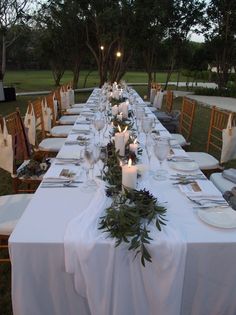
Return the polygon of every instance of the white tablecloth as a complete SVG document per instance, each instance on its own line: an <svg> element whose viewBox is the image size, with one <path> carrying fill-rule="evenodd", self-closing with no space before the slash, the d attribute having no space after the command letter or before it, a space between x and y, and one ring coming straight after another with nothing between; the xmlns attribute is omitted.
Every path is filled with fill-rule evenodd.
<svg viewBox="0 0 236 315"><path fill-rule="evenodd" d="M91 315L91 307L86 299L76 292L74 282L74 276L65 272L64 253L64 237L68 224L86 208L93 197L92 193L85 193L76 188L51 189L39 188L11 236L9 241L12 264L12 296L14 315L78 315ZM172 309L171 305L179 305L179 309L176 309L175 314L206 315L227 314L232 315L236 314L236 301L235 297L236 281L235 271L236 259L236 229L223 229L215 228L204 223L199 219L192 204L170 180L158 182L150 177L146 184L148 189L157 196L160 201L167 201L167 212L168 226L186 242L187 250L185 264L178 266L179 270L184 269L183 285L174 283L172 288L170 282L171 276L165 279L160 278L146 298L150 303L150 307L143 310L143 314L155 314L166 315L166 309ZM117 280L113 288L115 291L115 285L123 288L123 303L119 305L113 292L108 292L100 297L111 299L112 310L109 314L138 314L138 312L124 293L133 291L131 278L140 271L134 268L132 277L127 275L120 266L112 266L111 270ZM152 268L165 268L167 263L158 253L154 251L152 255L157 258L158 264ZM209 192L218 193L211 182L206 181L204 185ZM158 299L162 304L156 313L152 307ZM124 248L122 265L129 262ZM95 282L96 276L96 261L92 261ZM134 298L132 302L142 304L142 300L138 300ZM66 146L63 150L73 150L72 146ZM169 173L175 173L171 168L167 166ZM91 288L95 285L91 276ZM175 296L182 297L176 301ZM160 232L156 231L157 239ZM140 287L144 283L140 280ZM105 285L101 283L101 290ZM169 296L163 293L170 292ZM155 164L155 159L150 162Z"/></svg>

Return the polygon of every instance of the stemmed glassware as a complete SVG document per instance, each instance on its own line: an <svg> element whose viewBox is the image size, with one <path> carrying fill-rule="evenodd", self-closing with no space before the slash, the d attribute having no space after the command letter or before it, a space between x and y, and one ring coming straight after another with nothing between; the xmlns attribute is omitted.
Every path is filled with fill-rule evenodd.
<svg viewBox="0 0 236 315"><path fill-rule="evenodd" d="M86 174L86 181L82 189L83 190L86 192L91 192L97 189L97 185L94 179L94 167L96 159L96 147L98 146L93 146L89 145L91 146L86 146L83 151L83 156L85 164ZM91 172L91 179L88 178L89 172L90 170Z"/></svg>
<svg viewBox="0 0 236 315"><path fill-rule="evenodd" d="M152 117L143 117L142 121L141 125L142 123L142 129L146 136L145 146L147 145L148 133L149 135L153 128L154 121Z"/></svg>
<svg viewBox="0 0 236 315"><path fill-rule="evenodd" d="M95 118L93 123L95 128L98 132L99 136L99 145L101 145L101 131L104 127L106 122L105 123L105 118L101 115L100 115L96 117Z"/></svg>
<svg viewBox="0 0 236 315"><path fill-rule="evenodd" d="M160 138L156 139L154 146L154 153L160 164L160 168L157 170L155 176L154 174L154 179L161 181L167 179L167 171L162 168L163 166L163 161L165 161L169 153L170 148L169 145L169 138L159 137Z"/></svg>

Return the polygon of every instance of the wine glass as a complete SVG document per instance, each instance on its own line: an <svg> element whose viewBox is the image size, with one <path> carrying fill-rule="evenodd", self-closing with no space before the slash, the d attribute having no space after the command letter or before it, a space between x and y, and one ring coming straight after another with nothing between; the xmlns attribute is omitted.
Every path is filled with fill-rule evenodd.
<svg viewBox="0 0 236 315"><path fill-rule="evenodd" d="M153 178L160 181L168 179L167 178L167 171L163 169L163 162L167 157L168 156L170 147L169 146L169 138L159 137L156 141L154 145L154 153L160 164L160 168L159 168Z"/></svg>
<svg viewBox="0 0 236 315"><path fill-rule="evenodd" d="M139 134L140 129L139 126L140 128L140 123L141 123L143 116L144 118L144 114L145 114L143 109L141 108L137 108L135 113L136 119L136 127Z"/></svg>
<svg viewBox="0 0 236 315"><path fill-rule="evenodd" d="M98 131L99 137L99 145L101 145L101 139L100 141L101 135L101 131L104 127L105 125L105 121L104 117L100 116L96 117L95 116L94 123L93 121L95 129Z"/></svg>
<svg viewBox="0 0 236 315"><path fill-rule="evenodd" d="M95 161L94 146L86 146L83 152L83 156L85 164L85 167L87 171L86 174L86 178L87 178L84 186L82 190L86 192L91 192L95 190L96 190L97 185L94 179L94 167ZM91 171L91 179L88 178L89 171Z"/></svg>
<svg viewBox="0 0 236 315"><path fill-rule="evenodd" d="M147 144L148 134L152 131L153 127L153 125L154 121L152 117L143 117L141 124L142 124L142 129L146 136L145 147Z"/></svg>

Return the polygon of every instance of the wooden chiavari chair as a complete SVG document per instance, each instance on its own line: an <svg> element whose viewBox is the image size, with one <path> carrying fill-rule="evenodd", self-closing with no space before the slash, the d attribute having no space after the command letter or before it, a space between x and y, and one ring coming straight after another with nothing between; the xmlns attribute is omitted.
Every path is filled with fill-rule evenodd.
<svg viewBox="0 0 236 315"><path fill-rule="evenodd" d="M179 145L184 146L190 144L189 141L192 132L194 117L195 114L196 102L185 97L183 99L181 112L179 128L179 133L173 133L171 134L173 139L177 141Z"/></svg>
<svg viewBox="0 0 236 315"><path fill-rule="evenodd" d="M65 141L65 138L46 138L46 134L44 126L44 121L43 117L41 100L40 99L33 102L29 102L29 111L33 111L35 116L36 122L36 126L35 126L37 131L36 134L36 142L35 149L36 151L40 151L46 156L57 153L61 148Z"/></svg>
<svg viewBox="0 0 236 315"><path fill-rule="evenodd" d="M212 170L219 169L223 169L219 162L214 156L209 154L210 150L214 155L220 154L222 149L222 131L227 125L229 117L231 113L219 109L214 106L211 111L210 123L208 131L208 136L206 149L207 153L203 152L188 152L191 158L197 162L201 170L205 171L209 174Z"/></svg>

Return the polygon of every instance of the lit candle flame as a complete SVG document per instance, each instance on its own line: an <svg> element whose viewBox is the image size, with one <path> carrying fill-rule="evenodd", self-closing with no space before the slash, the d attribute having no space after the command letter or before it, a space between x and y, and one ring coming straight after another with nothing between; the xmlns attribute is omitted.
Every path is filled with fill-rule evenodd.
<svg viewBox="0 0 236 315"><path fill-rule="evenodd" d="M136 144L137 142L137 138L136 138L133 143Z"/></svg>
<svg viewBox="0 0 236 315"><path fill-rule="evenodd" d="M131 157L128 161L128 167L131 167L132 166L132 162Z"/></svg>
<svg viewBox="0 0 236 315"><path fill-rule="evenodd" d="M119 132L121 132L121 128L119 124L118 127Z"/></svg>
<svg viewBox="0 0 236 315"><path fill-rule="evenodd" d="M124 133L127 131L128 127L129 126L126 126L123 132Z"/></svg>

